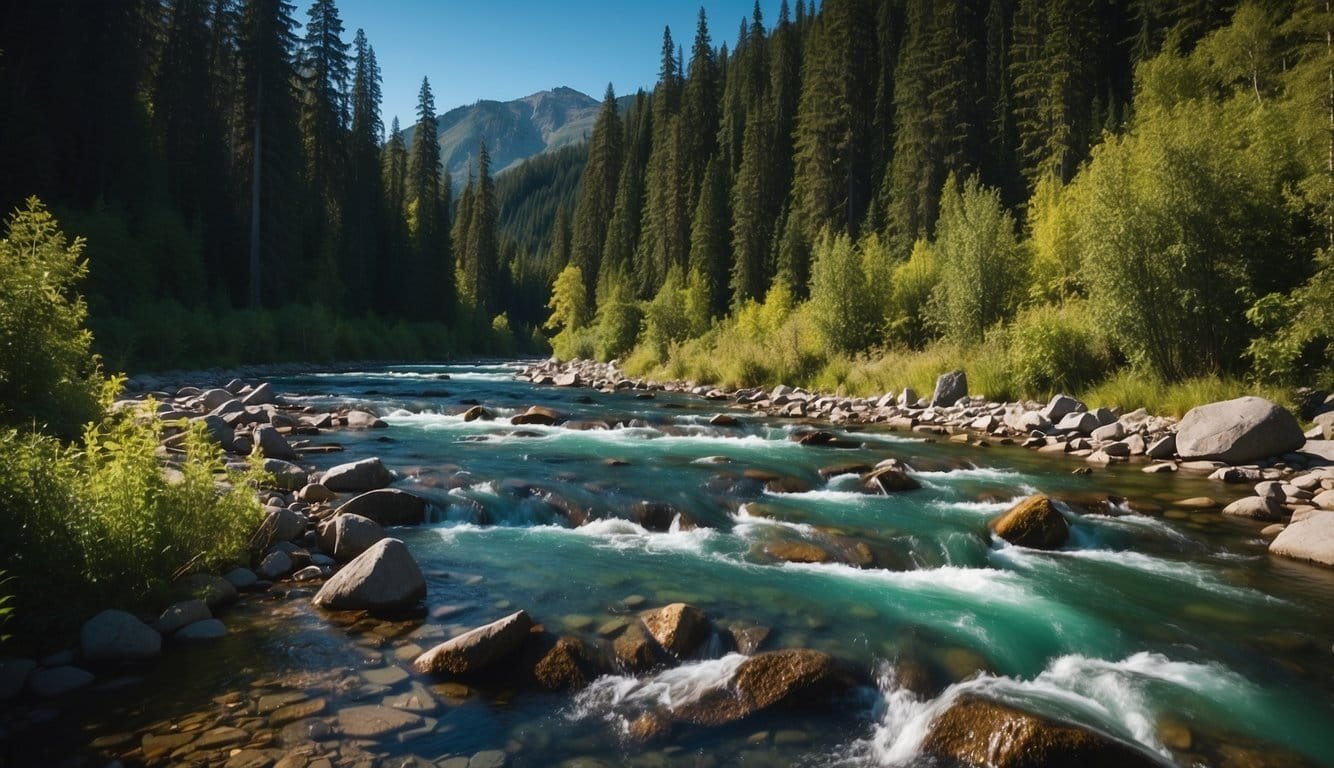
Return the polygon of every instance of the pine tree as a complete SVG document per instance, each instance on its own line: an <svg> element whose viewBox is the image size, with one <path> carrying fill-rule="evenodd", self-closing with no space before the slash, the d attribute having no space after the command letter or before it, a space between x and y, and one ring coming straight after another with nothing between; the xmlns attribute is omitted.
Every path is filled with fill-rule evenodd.
<svg viewBox="0 0 1334 768"><path fill-rule="evenodd" d="M494 185L490 175L490 156L484 140L479 146L477 182L469 209L469 219L466 244L459 244L463 250L459 259L460 264L466 265L465 282L460 284L460 294L470 300L474 307L489 315L496 311L498 297L496 293L499 274L499 250L496 231L496 211Z"/></svg>
<svg viewBox="0 0 1334 768"><path fill-rule="evenodd" d="M412 257L407 272L409 305L404 308L405 315L421 319L447 319L454 300L453 269L448 228L440 176L440 151L433 95L427 78L423 78L419 93L418 114L408 166L406 194Z"/></svg>
<svg viewBox="0 0 1334 768"><path fill-rule="evenodd" d="M716 60L709 33L706 14L700 7L688 77L685 81L682 106L681 149L685 189L684 198L686 204L697 198L707 162L715 151L718 133L720 92Z"/></svg>
<svg viewBox="0 0 1334 768"><path fill-rule="evenodd" d="M574 214L571 259L589 282L587 286L591 294L603 260L602 250L606 240L608 227L614 212L623 152L623 129L619 116L615 93L609 83L589 144L589 158L583 174L580 198Z"/></svg>
<svg viewBox="0 0 1334 768"><path fill-rule="evenodd" d="M293 88L296 76L293 64L294 38L290 4L281 0L247 0L241 20L238 48L241 63L243 123L248 127L247 141L238 147L251 179L248 203L250 211L249 306L279 305L286 297L300 265L294 264L300 251L298 210L292 201L302 196L299 160L301 156L297 104Z"/></svg>
<svg viewBox="0 0 1334 768"><path fill-rule="evenodd" d="M636 250L639 243L646 166L652 145L652 116L647 95L641 90L637 93L635 103L628 111L624 121L623 160L612 217L608 225L603 250L603 264L618 269L624 274L635 274L640 270L635 261Z"/></svg>
<svg viewBox="0 0 1334 768"><path fill-rule="evenodd" d="M721 158L713 157L707 166L699 200L693 215L689 261L689 272L703 278L708 300L708 309L711 315L720 316L725 313L728 301L728 266L730 251L729 219L727 197L727 181Z"/></svg>
<svg viewBox="0 0 1334 768"><path fill-rule="evenodd" d="M354 310L363 310L373 303L379 304L378 297L387 286L376 286L377 280L394 279L385 267L386 243L391 235L386 224L386 196L380 169L380 146L383 135L383 124L380 117L381 77L375 55L362 30L358 29L353 44L355 54L350 103L351 112L348 169L345 197L344 250L345 259L341 270L347 285L354 289L348 295L347 306Z"/></svg>
<svg viewBox="0 0 1334 768"><path fill-rule="evenodd" d="M769 264L774 224L781 209L782 199L774 179L774 123L765 104L755 108L746 124L741 162L732 191L732 211L731 246L735 260L730 275L731 303L735 309L749 300L762 298L772 276Z"/></svg>
<svg viewBox="0 0 1334 768"><path fill-rule="evenodd" d="M330 228L330 235L335 234L341 213L339 204L345 172L345 134L350 120L346 94L350 77L348 46L341 38L343 27L333 0L316 0L309 9L305 40L298 64L301 95L301 119L307 178L326 226Z"/></svg>

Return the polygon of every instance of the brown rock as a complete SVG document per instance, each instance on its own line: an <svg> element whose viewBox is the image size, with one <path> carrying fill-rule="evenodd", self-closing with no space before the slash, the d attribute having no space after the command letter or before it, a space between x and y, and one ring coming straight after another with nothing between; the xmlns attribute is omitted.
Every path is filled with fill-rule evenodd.
<svg viewBox="0 0 1334 768"><path fill-rule="evenodd" d="M925 753L971 766L987 766L995 768L1037 768L1060 765L1077 765L1081 768L1146 768L1163 765L1162 761L1137 748L1083 727L1062 723L1016 709L1000 702L965 694L933 722L921 749Z"/></svg>
<svg viewBox="0 0 1334 768"><path fill-rule="evenodd" d="M560 690L584 687L601 673L602 665L593 651L580 639L573 637L562 637L555 644L538 662L534 669L534 676L539 686L548 690Z"/></svg>
<svg viewBox="0 0 1334 768"><path fill-rule="evenodd" d="M992 521L991 528L999 536L1012 544L1039 549L1053 549L1062 545L1069 536L1068 525L1047 496L1039 494L1021 501L1000 517Z"/></svg>
<svg viewBox="0 0 1334 768"><path fill-rule="evenodd" d="M662 608L644 612L640 616L652 637L667 651L678 658L684 657L696 649L707 638L709 631L709 619L699 608L683 603L674 603Z"/></svg>
<svg viewBox="0 0 1334 768"><path fill-rule="evenodd" d="M494 417L491 411L480 405L474 405L467 409L463 415L464 422L471 422L476 420L491 421Z"/></svg>
<svg viewBox="0 0 1334 768"><path fill-rule="evenodd" d="M641 622L636 622L626 627L613 641L613 652L617 662L622 669L629 672L640 672L673 662L670 656L649 634Z"/></svg>
<svg viewBox="0 0 1334 768"><path fill-rule="evenodd" d="M557 424L564 420L563 416L552 409L542 406L531 406L525 413L514 416L510 419L512 425L544 425L549 426Z"/></svg>
<svg viewBox="0 0 1334 768"><path fill-rule="evenodd" d="M490 664L519 650L533 625L531 619L525 611L521 610L502 619L472 630L436 646L417 657L413 664L414 670L420 674L438 674L465 675L477 672Z"/></svg>
<svg viewBox="0 0 1334 768"><path fill-rule="evenodd" d="M861 481L864 487L870 492L885 494L920 489L922 485L901 467L895 466L881 466L862 476Z"/></svg>
<svg viewBox="0 0 1334 768"><path fill-rule="evenodd" d="M676 719L700 725L714 726L736 721L757 712L773 708L818 707L832 695L844 692L856 684L852 675L827 654L809 649L791 649L758 654L741 664L729 686L710 691L696 701L675 710Z"/></svg>
<svg viewBox="0 0 1334 768"><path fill-rule="evenodd" d="M764 545L764 552L774 558L788 562L801 563L824 563L829 562L833 559L830 553L821 547L812 543L803 541L775 541Z"/></svg>
<svg viewBox="0 0 1334 768"><path fill-rule="evenodd" d="M644 744L665 739L670 736L671 728L671 721L660 713L652 710L641 715L628 725L628 736L631 741L638 744Z"/></svg>

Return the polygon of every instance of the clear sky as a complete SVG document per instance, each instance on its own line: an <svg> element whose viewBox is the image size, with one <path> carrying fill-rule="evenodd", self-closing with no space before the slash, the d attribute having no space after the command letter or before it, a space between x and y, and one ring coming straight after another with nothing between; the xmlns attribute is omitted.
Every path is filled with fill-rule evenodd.
<svg viewBox="0 0 1334 768"><path fill-rule="evenodd" d="M418 91L423 75L430 79L438 113L482 99L509 100L565 85L600 99L609 81L619 95L632 94L639 88L651 88L657 78L663 26L670 25L674 40L684 48L688 64L699 8L705 7L715 48L723 42L733 47L741 19L751 15L753 0L441 0L338 0L337 5L345 28L344 41L350 43L359 27L364 29L383 73L382 113L386 129L396 114L404 127L414 123ZM776 21L780 0L760 0L766 30ZM294 0L296 21L305 24L309 0Z"/></svg>

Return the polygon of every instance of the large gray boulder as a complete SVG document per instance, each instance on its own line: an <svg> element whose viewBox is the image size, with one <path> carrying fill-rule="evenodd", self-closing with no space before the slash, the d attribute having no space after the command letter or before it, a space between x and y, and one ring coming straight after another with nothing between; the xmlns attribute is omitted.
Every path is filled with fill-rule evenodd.
<svg viewBox="0 0 1334 768"><path fill-rule="evenodd" d="M528 636L533 624L527 613L521 610L495 622L476 628L440 644L418 656L413 664L414 670L421 674L435 674L466 675L474 673L517 651Z"/></svg>
<svg viewBox="0 0 1334 768"><path fill-rule="evenodd" d="M242 404L249 406L255 406L275 403L275 394L272 387L269 383L265 382L257 386L242 398Z"/></svg>
<svg viewBox="0 0 1334 768"><path fill-rule="evenodd" d="M256 547L261 550L265 550L277 543L291 541L305 533L306 527L306 520L302 515L293 510L282 507L269 507L266 511L266 517L257 530L254 536Z"/></svg>
<svg viewBox="0 0 1334 768"><path fill-rule="evenodd" d="M380 489L390 485L394 479L392 474L383 464L380 458L373 457L362 460L338 465L326 471L319 483L334 492L360 492Z"/></svg>
<svg viewBox="0 0 1334 768"><path fill-rule="evenodd" d="M355 514L340 514L326 524L331 530L321 532L327 536L328 553L338 560L345 561L353 559L387 536L382 526L371 519Z"/></svg>
<svg viewBox="0 0 1334 768"><path fill-rule="evenodd" d="M1305 444L1305 438L1294 416L1283 408L1263 398L1248 396L1197 407L1188 412L1179 424L1176 436L1177 453L1184 459L1215 459L1232 464L1241 464L1297 450Z"/></svg>
<svg viewBox="0 0 1334 768"><path fill-rule="evenodd" d="M299 466L290 462L275 458L264 458L263 463L263 471L271 477L274 486L283 490L294 491L306 485L308 480L307 472Z"/></svg>
<svg viewBox="0 0 1334 768"><path fill-rule="evenodd" d="M83 658L90 662L108 662L141 660L155 657L160 654L162 639L158 632L127 612L108 608L83 624L80 633L80 645Z"/></svg>
<svg viewBox="0 0 1334 768"><path fill-rule="evenodd" d="M209 415L200 418L204 425L208 436L222 447L224 451L230 452L234 450L234 432L232 427L221 415Z"/></svg>
<svg viewBox="0 0 1334 768"><path fill-rule="evenodd" d="M962 370L956 370L939 375L930 404L933 407L949 407L968 395L966 373Z"/></svg>
<svg viewBox="0 0 1334 768"><path fill-rule="evenodd" d="M356 514L374 521L385 527L400 525L414 525L423 523L426 519L427 503L422 497L397 489L379 489L359 495L351 499L339 508L338 514Z"/></svg>
<svg viewBox="0 0 1334 768"><path fill-rule="evenodd" d="M420 569L402 541L395 539L382 539L346 565L324 584L313 600L315 605L332 610L364 610L372 612L391 612L412 608L426 596L426 584Z"/></svg>
<svg viewBox="0 0 1334 768"><path fill-rule="evenodd" d="M262 455L267 458L286 460L296 460L299 456L280 432L270 424L261 424L256 427L252 440L253 444L252 453Z"/></svg>
<svg viewBox="0 0 1334 768"><path fill-rule="evenodd" d="M1334 512L1325 512L1316 513L1289 525L1270 543L1269 550L1272 554L1334 567Z"/></svg>
<svg viewBox="0 0 1334 768"><path fill-rule="evenodd" d="M1080 401L1065 394L1057 394L1052 397L1047 406L1040 411L1045 418L1054 423L1061 421L1068 414L1087 410L1085 404Z"/></svg>

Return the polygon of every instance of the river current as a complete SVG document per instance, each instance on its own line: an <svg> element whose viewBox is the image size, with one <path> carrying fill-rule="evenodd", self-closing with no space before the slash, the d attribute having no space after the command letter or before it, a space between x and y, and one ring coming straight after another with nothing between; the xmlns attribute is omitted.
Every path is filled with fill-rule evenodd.
<svg viewBox="0 0 1334 768"><path fill-rule="evenodd" d="M762 649L813 647L865 671L871 683L839 704L819 711L765 713L722 728L677 728L666 742L640 746L626 739L626 724L648 706L672 708L726 682L743 657L717 644L673 669L650 675L602 677L575 694L465 689L434 714L427 732L365 747L372 754L442 757L505 749L510 765L557 765L579 757L592 764L861 766L926 764L918 749L930 721L962 693L978 693L1096 728L1183 764L1250 765L1263 758L1312 765L1334 765L1334 573L1268 556L1258 525L1176 504L1205 494L1223 502L1240 491L1194 477L1143 474L1134 463L1076 476L1077 462L998 445L984 447L870 427L827 428L860 448L805 447L789 438L808 425L682 395L541 388L513 379L514 365L405 366L277 379L273 385L289 400L317 405L363 404L381 413L389 429L321 435L346 445L346 453L315 457L320 468L374 454L403 477L394 485L431 499L436 519L426 526L395 529L428 576L428 617L389 632L329 621L304 600L288 601L218 647L192 652L153 677L141 718L178 716L196 702L254 686L312 686L333 668L344 674L406 662L411 651L522 608L553 632L588 638L641 609L683 600L702 609L717 627L749 627L764 637ZM1058 499L1073 533L1062 550L1047 552L1014 547L989 534L987 523L1015 501L1039 491ZM852 469L893 457L910 466L922 489L886 495L864 494ZM577 423L564 426L511 426L507 418L535 404L553 407ZM682 514L668 531L651 531L634 522L636 506L646 501ZM835 555L828 563L790 563L772 555L786 544L811 544ZM929 678L927 696L897 684L908 667ZM496 420L465 422L460 414L474 402L493 410ZM740 420L737 427L709 426L709 418L725 411ZM571 509L592 521L573 527ZM343 686L345 702L366 696Z"/></svg>

